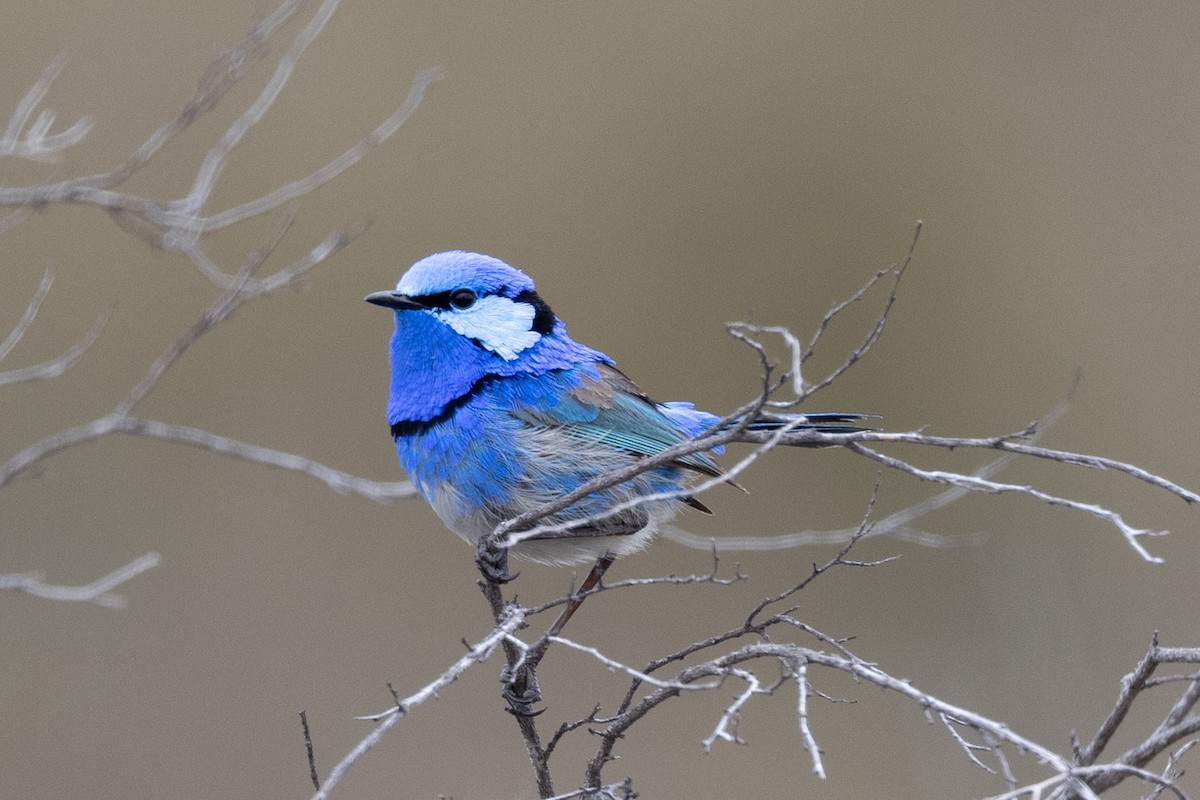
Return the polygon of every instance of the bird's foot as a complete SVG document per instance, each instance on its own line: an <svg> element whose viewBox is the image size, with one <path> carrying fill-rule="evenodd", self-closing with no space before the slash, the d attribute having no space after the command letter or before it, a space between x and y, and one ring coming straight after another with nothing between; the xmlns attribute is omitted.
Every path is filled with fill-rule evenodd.
<svg viewBox="0 0 1200 800"><path fill-rule="evenodd" d="M545 709L534 710L534 706L542 699L536 676L536 663L526 662L515 667L506 664L501 671L500 680L503 685L502 696L507 703L509 712L517 716L532 717L542 714Z"/></svg>
<svg viewBox="0 0 1200 800"><path fill-rule="evenodd" d="M519 572L514 574L508 572L508 548L498 547L488 541L488 537L482 537L478 540L476 554L476 564L484 578L490 583L500 585L510 582L519 576Z"/></svg>

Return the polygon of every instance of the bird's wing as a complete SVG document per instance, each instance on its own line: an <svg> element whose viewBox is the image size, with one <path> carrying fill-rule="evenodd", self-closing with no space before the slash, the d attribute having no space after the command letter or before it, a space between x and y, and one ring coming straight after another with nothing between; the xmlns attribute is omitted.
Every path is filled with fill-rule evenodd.
<svg viewBox="0 0 1200 800"><path fill-rule="evenodd" d="M579 384L562 395L551 405L538 404L516 409L511 413L531 424L560 427L568 434L584 441L597 442L640 456L652 456L689 438L689 433L684 430L625 375L610 365L599 363L581 368L582 378ZM711 476L721 476L722 470L705 452L695 452L676 459L675 464ZM599 373L595 379L588 372Z"/></svg>

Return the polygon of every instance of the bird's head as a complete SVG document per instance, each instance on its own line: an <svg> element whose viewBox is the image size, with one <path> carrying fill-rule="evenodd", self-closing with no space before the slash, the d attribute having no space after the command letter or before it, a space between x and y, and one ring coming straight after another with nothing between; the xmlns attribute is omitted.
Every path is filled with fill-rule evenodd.
<svg viewBox="0 0 1200 800"><path fill-rule="evenodd" d="M423 312L455 333L505 361L513 361L554 331L556 320L553 312L535 291L533 282L528 276L491 256L460 251L450 251L429 256L413 264L398 282L395 290L372 293L365 298L367 302L395 309L399 325L406 311Z"/></svg>
<svg viewBox="0 0 1200 800"><path fill-rule="evenodd" d="M399 421L429 421L474 390L482 379L531 373L538 374L591 361L611 362L605 355L572 341L550 307L536 292L533 281L526 274L491 256L463 251L449 251L429 256L410 266L393 290L371 293L365 301L395 310L396 329L392 339L392 382L389 418L393 426Z"/></svg>

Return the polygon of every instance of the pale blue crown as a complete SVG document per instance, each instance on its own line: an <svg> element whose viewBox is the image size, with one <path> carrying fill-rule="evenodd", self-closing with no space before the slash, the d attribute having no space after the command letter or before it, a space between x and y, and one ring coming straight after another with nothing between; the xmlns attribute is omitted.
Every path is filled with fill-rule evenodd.
<svg viewBox="0 0 1200 800"><path fill-rule="evenodd" d="M481 294L503 293L507 297L513 298L523 291L534 291L534 282L527 275L496 258L482 254L464 251L449 251L431 255L414 263L404 274L397 284L397 291L410 296L427 295L468 286Z"/></svg>

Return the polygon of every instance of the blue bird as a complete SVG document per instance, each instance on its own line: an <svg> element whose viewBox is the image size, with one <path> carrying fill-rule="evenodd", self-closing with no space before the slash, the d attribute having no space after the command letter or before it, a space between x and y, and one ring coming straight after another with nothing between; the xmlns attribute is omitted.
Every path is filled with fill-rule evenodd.
<svg viewBox="0 0 1200 800"><path fill-rule="evenodd" d="M391 381L387 415L400 463L417 489L451 531L476 546L501 523L559 497L591 479L697 436L720 420L686 402L657 403L646 396L605 354L574 341L526 274L491 256L452 250L413 263L393 290L369 294L365 301L395 310L395 330L390 343ZM708 453L693 453L586 497L540 522L553 525L589 517L601 518L570 536L526 539L510 547L513 555L536 562L563 565L596 561L584 589L595 584L613 559L642 549L682 503L709 513L698 499L681 493L676 499L651 501L605 517L603 512L635 497L684 490L691 478L723 474ZM869 415L849 413L828 413L755 420L754 427L770 429L785 425L830 432L852 432L864 429L847 423ZM488 562L480 549L479 564L486 577L496 583L508 581L506 551Z"/></svg>

